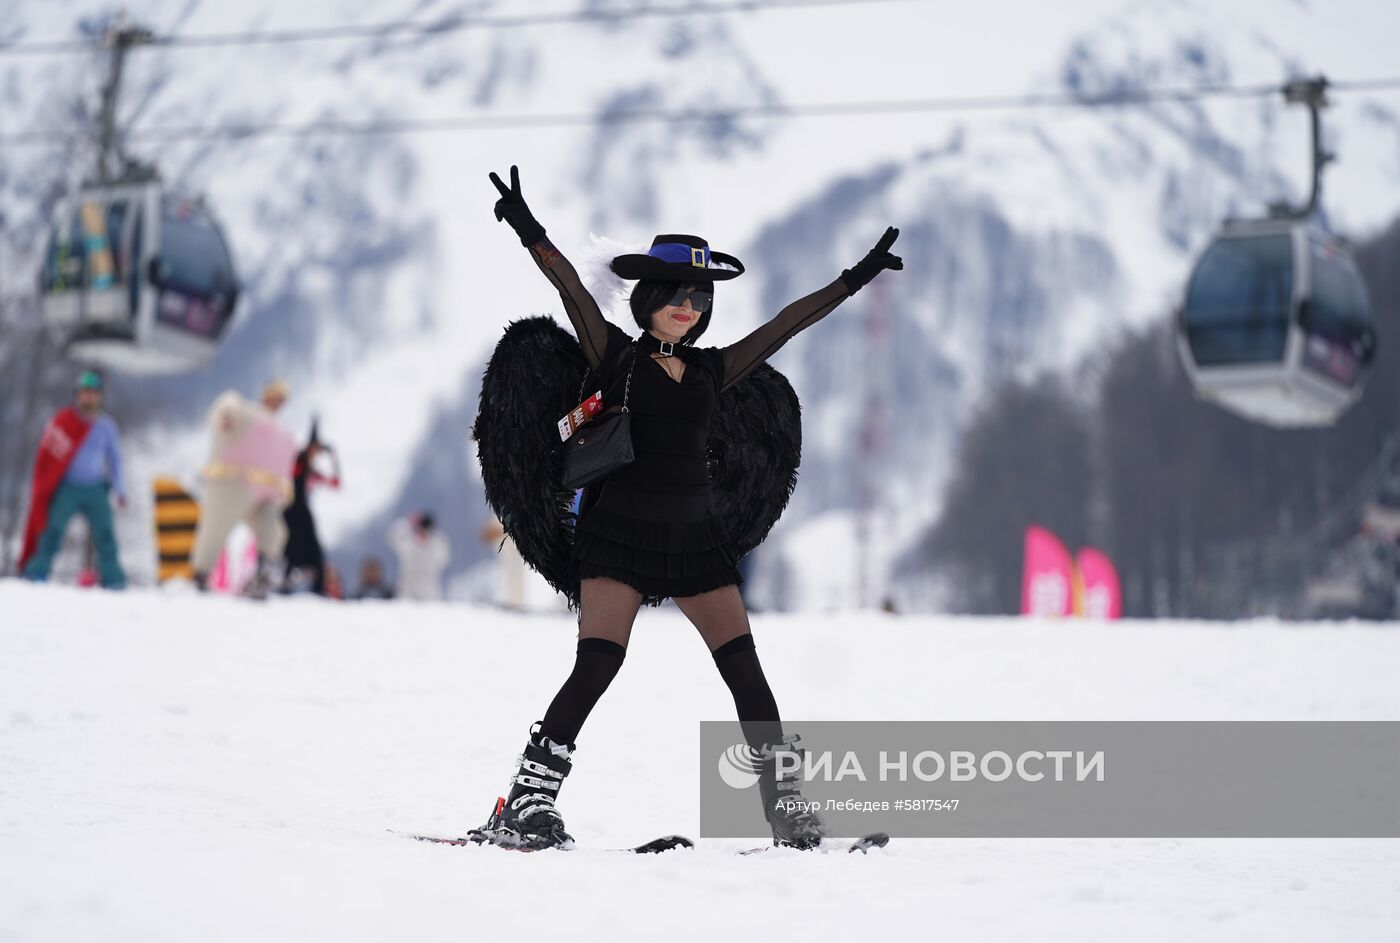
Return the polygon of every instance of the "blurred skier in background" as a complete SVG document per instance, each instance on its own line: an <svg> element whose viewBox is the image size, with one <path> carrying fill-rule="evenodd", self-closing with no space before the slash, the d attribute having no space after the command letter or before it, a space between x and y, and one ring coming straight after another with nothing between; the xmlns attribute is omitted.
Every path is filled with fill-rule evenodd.
<svg viewBox="0 0 1400 943"><path fill-rule="evenodd" d="M506 533L500 521L493 515L482 529L481 538L498 558L497 567L498 581L494 602L503 607L513 609L525 608L525 562L514 542Z"/></svg>
<svg viewBox="0 0 1400 943"><path fill-rule="evenodd" d="M398 560L398 594L400 598L419 601L437 601L443 598L442 575L450 559L450 548L446 537L436 528L434 515L430 511L422 510L396 521L391 527L388 538Z"/></svg>
<svg viewBox="0 0 1400 943"><path fill-rule="evenodd" d="M319 440L318 424L314 420L308 444L296 455L292 475L294 497L283 513L287 534L285 553L286 570L284 587L291 592L308 590L318 595L327 595L325 558L309 502L310 489L320 484L337 490L340 486L339 466L334 451ZM329 474L322 474L316 467L318 458L329 457L332 467Z"/></svg>
<svg viewBox="0 0 1400 943"><path fill-rule="evenodd" d="M357 600L365 600L369 599L386 600L394 598L395 592L393 586L386 581L382 562L376 557L366 557L361 564L359 576L359 583L353 598Z"/></svg>
<svg viewBox="0 0 1400 943"><path fill-rule="evenodd" d="M91 540L96 549L101 586L111 589L125 588L126 580L119 558L110 498L114 497L119 508L126 505L118 429L115 420L103 411L103 380L97 372L85 371L77 379L74 404L59 411L45 427L36 457L31 486L31 503L19 565L26 579L46 581L72 514L81 514L88 523Z"/></svg>
<svg viewBox="0 0 1400 943"><path fill-rule="evenodd" d="M325 596L330 599L343 600L345 597L343 580L339 568L330 563L326 563L324 568Z"/></svg>
<svg viewBox="0 0 1400 943"><path fill-rule="evenodd" d="M282 559L287 533L281 511L293 498L292 471L297 448L293 436L277 423L275 416L287 399L289 389L285 381L273 380L263 388L259 402L250 401L232 389L218 397L207 418L211 440L210 459L202 471L205 487L191 561L196 583L203 590L232 528L241 521L251 527L256 543L259 564L244 593L254 598L265 598L274 582L273 567Z"/></svg>

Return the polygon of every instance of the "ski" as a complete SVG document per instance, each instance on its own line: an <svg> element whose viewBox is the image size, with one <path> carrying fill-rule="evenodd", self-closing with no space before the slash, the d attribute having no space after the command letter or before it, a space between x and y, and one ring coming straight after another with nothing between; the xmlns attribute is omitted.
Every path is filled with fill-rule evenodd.
<svg viewBox="0 0 1400 943"><path fill-rule="evenodd" d="M878 832L866 835L847 844L826 840L817 849L812 849L824 854L843 850L849 853L859 852L865 855L872 848L883 848L888 844L890 837L887 833ZM774 845L767 845L752 848L742 849L737 854L744 855L751 855L771 850L776 847L783 847Z"/></svg>
<svg viewBox="0 0 1400 943"><path fill-rule="evenodd" d="M396 834L419 841L456 846L478 845L498 848L505 851L528 852L540 851L549 849L494 844L482 837L451 837L392 831ZM872 833L847 843L826 839L815 851L825 854L839 851L867 853L871 848L883 848L889 843L890 837L887 833ZM634 847L601 849L612 853L655 854L677 849L694 848L694 842L681 835L666 835ZM766 845L738 850L737 854L746 856L761 853L782 846ZM570 847L561 850L574 850Z"/></svg>
<svg viewBox="0 0 1400 943"><path fill-rule="evenodd" d="M497 848L508 851L527 852L539 851L548 849L493 844L483 838L434 836L414 833L393 832L415 840L433 843L459 846L480 845ZM694 844L689 838L677 835L666 835L634 847L603 849L610 852L641 854L656 854L675 849L692 848Z"/></svg>
<svg viewBox="0 0 1400 943"><path fill-rule="evenodd" d="M639 846L625 850L639 854L650 854L659 853L678 848L691 848L695 845L690 839L677 835L670 835L658 838Z"/></svg>

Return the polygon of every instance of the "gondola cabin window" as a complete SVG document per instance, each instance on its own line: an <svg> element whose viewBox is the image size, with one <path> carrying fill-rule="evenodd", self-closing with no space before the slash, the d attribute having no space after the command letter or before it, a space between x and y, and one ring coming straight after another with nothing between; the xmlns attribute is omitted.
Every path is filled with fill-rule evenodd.
<svg viewBox="0 0 1400 943"><path fill-rule="evenodd" d="M1188 292L1186 322L1187 340L1199 365L1282 362L1286 350L1293 292L1292 240L1288 234L1222 240L1213 245L1199 263Z"/></svg>

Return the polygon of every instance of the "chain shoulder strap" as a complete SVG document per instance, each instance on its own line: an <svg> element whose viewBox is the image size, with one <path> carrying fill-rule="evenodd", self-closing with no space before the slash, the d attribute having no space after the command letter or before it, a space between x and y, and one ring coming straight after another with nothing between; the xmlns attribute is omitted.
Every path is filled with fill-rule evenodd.
<svg viewBox="0 0 1400 943"><path fill-rule="evenodd" d="M635 341L632 347L632 355L627 376L624 392L624 401L622 407L623 414L629 412L630 386L635 365L638 345ZM578 397L579 402L583 401L589 378L593 371L593 368L587 368L581 381ZM601 364L599 370L601 375Z"/></svg>

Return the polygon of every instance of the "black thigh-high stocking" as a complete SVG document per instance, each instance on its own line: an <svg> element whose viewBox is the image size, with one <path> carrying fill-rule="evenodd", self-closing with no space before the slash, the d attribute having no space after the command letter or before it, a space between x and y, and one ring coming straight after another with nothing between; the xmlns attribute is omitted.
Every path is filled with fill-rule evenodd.
<svg viewBox="0 0 1400 943"><path fill-rule="evenodd" d="M746 742L757 750L763 745L776 743L782 736L781 722L776 701L758 659L752 634L744 634L725 643L713 652L715 662L723 679L731 691Z"/></svg>
<svg viewBox="0 0 1400 943"><path fill-rule="evenodd" d="M591 637L579 639L574 668L553 699L541 723L541 734L560 744L573 744L589 714L620 669L627 651L623 646L607 639Z"/></svg>
<svg viewBox="0 0 1400 943"><path fill-rule="evenodd" d="M552 701L541 723L541 733L560 744L573 744L589 714L620 669L626 653L626 645L641 602L641 595L630 586L611 579L591 578L582 580L579 617L580 635L574 668Z"/></svg>
<svg viewBox="0 0 1400 943"><path fill-rule="evenodd" d="M763 744L774 744L782 738L780 717L776 701L758 660L744 604L736 586L726 586L699 595L675 599L676 604L698 630L712 654L721 676L731 691L746 741L756 750Z"/></svg>

